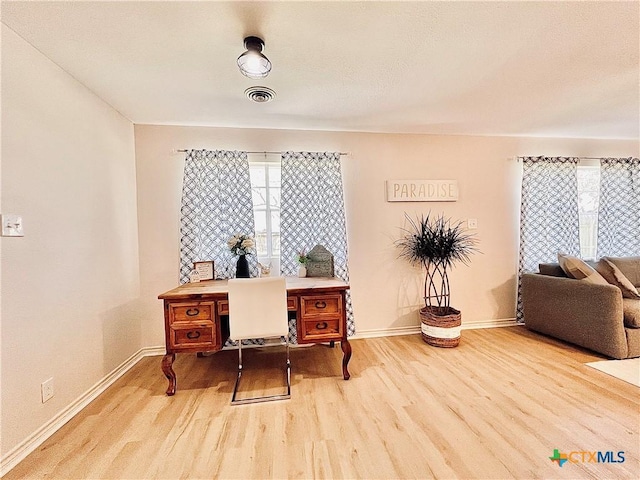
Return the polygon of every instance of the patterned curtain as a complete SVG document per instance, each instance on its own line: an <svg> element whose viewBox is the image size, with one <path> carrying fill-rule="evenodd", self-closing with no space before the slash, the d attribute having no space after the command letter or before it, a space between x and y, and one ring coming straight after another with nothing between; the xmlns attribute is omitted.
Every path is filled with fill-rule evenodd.
<svg viewBox="0 0 640 480"><path fill-rule="evenodd" d="M231 278L235 273L236 259L227 246L227 240L235 233L254 235L254 221L249 168L246 152L224 151L190 150L186 155L183 184L181 213L180 266L180 283L187 283L195 261L214 260L215 278ZM248 255L251 276L257 276L257 261L254 255Z"/></svg>
<svg viewBox="0 0 640 480"><path fill-rule="evenodd" d="M597 248L599 257L606 256L640 256L640 160L636 158L617 159L613 158L601 159L601 172L600 199L598 217L598 235Z"/></svg>
<svg viewBox="0 0 640 480"><path fill-rule="evenodd" d="M345 217L340 159L340 153L299 152L287 152L282 155L281 189L281 271L283 275L297 275L296 253L305 248L307 252L317 244L323 245L334 257L335 276L349 283L346 225ZM346 292L347 335L356 334L350 294Z"/></svg>
<svg viewBox="0 0 640 480"><path fill-rule="evenodd" d="M521 295L521 277L523 273L538 271L538 264L557 262L557 253L561 252L576 256L580 255L577 181L578 158L525 157L523 161L523 177L522 184L518 278L517 320L522 323L523 317Z"/></svg>

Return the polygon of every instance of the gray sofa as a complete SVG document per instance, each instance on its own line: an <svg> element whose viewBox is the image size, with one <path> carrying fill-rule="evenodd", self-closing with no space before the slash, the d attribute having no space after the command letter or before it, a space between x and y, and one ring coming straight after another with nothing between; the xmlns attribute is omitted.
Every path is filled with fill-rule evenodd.
<svg viewBox="0 0 640 480"><path fill-rule="evenodd" d="M578 345L616 359L632 358L640 356L640 299L624 298L620 287L609 284L596 284L567 277L559 264L540 264L540 273L522 275L521 294L525 325L531 330ZM629 257L625 258L609 258L635 287L640 287L640 257ZM589 264L601 272L597 263Z"/></svg>

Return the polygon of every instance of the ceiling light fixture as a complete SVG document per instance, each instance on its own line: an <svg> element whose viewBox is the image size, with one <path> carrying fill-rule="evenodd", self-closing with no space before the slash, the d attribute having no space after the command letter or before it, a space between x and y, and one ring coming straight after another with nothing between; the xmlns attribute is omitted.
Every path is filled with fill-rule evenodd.
<svg viewBox="0 0 640 480"><path fill-rule="evenodd" d="M264 46L263 40L254 36L249 36L244 39L244 46L248 50L238 57L237 62L239 68L242 74L250 78L256 79L266 77L269 73L271 69L271 63L267 57L261 53Z"/></svg>

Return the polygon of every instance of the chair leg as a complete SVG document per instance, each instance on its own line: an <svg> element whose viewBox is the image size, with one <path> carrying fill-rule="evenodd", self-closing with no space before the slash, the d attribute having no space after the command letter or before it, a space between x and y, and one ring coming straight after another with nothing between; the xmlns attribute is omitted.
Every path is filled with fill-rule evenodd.
<svg viewBox="0 0 640 480"><path fill-rule="evenodd" d="M289 399L291 395L290 368L289 346L288 335L285 336L286 346L286 376L287 390L286 394L255 397L236 400L237 393L243 369L242 364L241 339L238 342L239 361L237 378L236 380L232 397L231 404L236 405L265 402L279 400Z"/></svg>
<svg viewBox="0 0 640 480"><path fill-rule="evenodd" d="M287 398L289 398L291 393L291 389L290 378L291 374L290 370L291 370L289 351L289 345L288 333L285 337L286 347L286 366L287 394Z"/></svg>
<svg viewBox="0 0 640 480"><path fill-rule="evenodd" d="M242 340L238 340L238 371L233 393L231 404L236 403L236 398L237 392L242 374L243 365L242 364Z"/></svg>

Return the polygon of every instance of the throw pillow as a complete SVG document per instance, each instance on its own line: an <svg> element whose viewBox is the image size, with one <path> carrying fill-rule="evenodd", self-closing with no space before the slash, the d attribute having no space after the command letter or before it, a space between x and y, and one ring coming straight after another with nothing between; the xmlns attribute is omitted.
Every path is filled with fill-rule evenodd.
<svg viewBox="0 0 640 480"><path fill-rule="evenodd" d="M609 256L603 258L605 258L615 265L632 284L638 289L640 289L640 256L632 257L607 257Z"/></svg>
<svg viewBox="0 0 640 480"><path fill-rule="evenodd" d="M539 273L543 275L559 277L566 278L566 274L559 265L558 263L539 263Z"/></svg>
<svg viewBox="0 0 640 480"><path fill-rule="evenodd" d="M622 292L623 298L640 299L640 293L627 277L623 274L619 268L606 257L600 259L596 266L597 271L607 280L607 282L618 287Z"/></svg>
<svg viewBox="0 0 640 480"><path fill-rule="evenodd" d="M572 278L585 281L589 283L603 285L608 285L608 282L593 268L577 257L570 256L562 253L558 253L558 262L563 270L569 278Z"/></svg>

